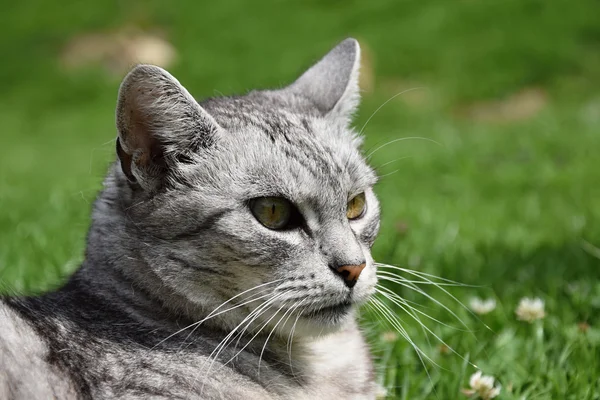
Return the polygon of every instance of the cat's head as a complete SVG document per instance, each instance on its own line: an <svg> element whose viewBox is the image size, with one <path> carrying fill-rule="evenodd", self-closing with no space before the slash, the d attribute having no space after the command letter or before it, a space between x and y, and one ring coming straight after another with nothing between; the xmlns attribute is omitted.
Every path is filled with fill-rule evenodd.
<svg viewBox="0 0 600 400"><path fill-rule="evenodd" d="M109 183L118 189L118 202L130 228L126 239L165 287L208 313L231 298L236 298L220 308L217 313L252 299L257 300L221 314L232 327L249 315L272 326L281 320L279 327L283 332L297 321L296 330L310 335L339 328L348 319L354 306L366 301L375 290L376 272L370 250L379 228L379 206L372 189L377 178L360 153L361 140L349 124L359 102L358 76L360 47L355 39L346 39L289 86L278 90L253 91L244 96L214 98L198 103L174 77L159 67L140 65L129 73L121 85L117 107L118 153L120 168L116 168Z"/></svg>

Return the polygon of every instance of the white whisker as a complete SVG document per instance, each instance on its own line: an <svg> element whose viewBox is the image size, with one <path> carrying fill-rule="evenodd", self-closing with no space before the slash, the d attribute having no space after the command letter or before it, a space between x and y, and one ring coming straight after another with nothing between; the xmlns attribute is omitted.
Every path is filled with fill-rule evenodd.
<svg viewBox="0 0 600 400"><path fill-rule="evenodd" d="M436 363L419 348L409 337L407 332L400 324L397 317L380 301L376 298L373 298L373 303L378 304L381 311L387 313L389 317L394 317L394 323L392 326L396 328L400 332L405 332L401 334L411 345L415 351L427 375L430 383L432 381L431 375L425 363L424 358L430 362L437 367L442 368ZM384 316L388 321L388 322L392 323L391 318L387 318ZM436 397L438 397L437 394L436 392Z"/></svg>
<svg viewBox="0 0 600 400"><path fill-rule="evenodd" d="M258 369L258 374L260 377L260 369L262 358L268 342L272 335L283 320L287 315L286 323L289 318L289 317L293 311L297 308L297 305L295 305L286 310L285 312L271 330L264 343L259 356ZM275 315L280 312L284 305L282 305Z"/></svg>
<svg viewBox="0 0 600 400"><path fill-rule="evenodd" d="M446 327L464 332L473 332L470 330L464 330L447 324L410 305L408 301L399 295L388 288L384 286L379 285L376 289L377 292L393 301L393 300L387 296L391 296L402 303L402 304L413 312L415 312L441 325Z"/></svg>
<svg viewBox="0 0 600 400"><path fill-rule="evenodd" d="M420 358L424 368L427 370L426 366L423 359L424 358L436 366L441 367L431 359L428 355L419 348L410 337L407 331L402 325L402 320L397 316L383 303L377 298L372 298L372 304L379 310L381 315L390 323L413 348L418 356Z"/></svg>
<svg viewBox="0 0 600 400"><path fill-rule="evenodd" d="M436 338L440 343L444 345L452 352L458 356L466 362L469 362L463 356L456 351L443 340L428 327L417 317L407 310L404 305L402 305L400 301L396 301L402 299L398 295L390 291L389 292L396 296L389 296L380 291L377 292L383 295L403 310L417 322L419 323L421 327ZM429 318L432 318L427 315L422 314ZM439 322L443 325L448 326L448 325ZM474 364L470 363L472 366L476 367ZM433 318L431 319L438 321Z"/></svg>
<svg viewBox="0 0 600 400"><path fill-rule="evenodd" d="M384 163L374 168L378 169L388 165L405 159L411 158L414 156L404 156Z"/></svg>
<svg viewBox="0 0 600 400"><path fill-rule="evenodd" d="M464 309L486 327L487 329L492 330L489 326L482 321L475 313L457 298L442 286L451 286L449 285L442 285L427 278L430 277L445 281L445 282L465 287L479 287L464 284L438 277L434 275L402 268L386 264L377 264L378 266L382 266L398 270L425 280L430 284L436 287L460 305ZM467 330L469 330L463 320L459 318L456 314L447 307L426 293L415 285L410 283L404 284L398 281L400 279L405 281L405 278L391 273L387 271L378 271L378 275L384 280L386 275L389 280L406 287L410 288L423 295L442 307L458 320ZM396 278L394 280L389 278Z"/></svg>
<svg viewBox="0 0 600 400"><path fill-rule="evenodd" d="M413 270L392 265L380 263L375 263L376 267L381 268L388 268L396 270L410 274L418 277L422 279L430 278L439 280L457 286L468 287L472 287L477 288L482 286L474 285L470 285L444 278L431 274L420 271ZM428 279L427 282L433 283L434 282Z"/></svg>
<svg viewBox="0 0 600 400"><path fill-rule="evenodd" d="M442 146L442 144L432 139L424 137L402 137L404 138L399 138L391 140L379 146L367 154L365 158L370 159L373 154L385 147L391 144L406 140L421 140L431 142L436 144L440 146Z"/></svg>
<svg viewBox="0 0 600 400"><path fill-rule="evenodd" d="M377 276L381 279L392 282L410 289L422 295L435 303L441 307L449 313L461 323L467 330L469 329L465 322L455 313L448 307L424 291L415 285L403 281L399 277L394 275L390 276L380 273Z"/></svg>
<svg viewBox="0 0 600 400"><path fill-rule="evenodd" d="M416 88L412 88L401 91L392 96L377 108L371 115L367 120L360 130L358 135L362 134L367 125L374 116L387 104L394 99L403 94L413 91L421 89L426 89L423 87L414 87Z"/></svg>
<svg viewBox="0 0 600 400"><path fill-rule="evenodd" d="M381 175L378 176L379 179L392 175L400 171L398 168L397 170L395 170L391 172Z"/></svg>
<svg viewBox="0 0 600 400"><path fill-rule="evenodd" d="M280 279L261 284L246 290L232 297L220 305L216 308L204 318L183 328L168 336L153 346L152 350L172 337L192 327L202 323L209 319L226 312L241 306L240 304L236 306L220 312L215 314L220 308L234 300L239 297L249 292L265 286L282 281L286 279Z"/></svg>
<svg viewBox="0 0 600 400"><path fill-rule="evenodd" d="M280 308L267 320L241 349L232 357L225 363L224 363L222 367L224 367L230 363L232 361L247 348L250 344L262 331L277 315L281 310L284 306L284 304L282 304ZM260 366L260 358L259 360L259 368Z"/></svg>
<svg viewBox="0 0 600 400"><path fill-rule="evenodd" d="M272 293L262 294L269 290L268 288L260 291L259 293L250 296L259 296L257 297L251 297L242 303L236 305L227 309L221 311L211 316L209 316L200 321L194 324L196 325L183 341L179 348L181 350L186 341L189 339L202 323L206 321L219 315L244 306L263 299L272 296ZM194 342L190 342L187 347L188 347Z"/></svg>
<svg viewBox="0 0 600 400"><path fill-rule="evenodd" d="M290 367L292 375L294 374L293 368L292 355L292 348L294 335L296 326L299 319L304 309L300 309L297 315L293 325L288 336L287 347L288 354ZM300 308L307 299L303 299L299 304L297 308Z"/></svg>
<svg viewBox="0 0 600 400"><path fill-rule="evenodd" d="M282 293L273 295L256 308L225 336L210 354L208 358L211 361L206 374L210 372L214 363L217 359L222 351L226 348L231 339L242 325L246 324L244 331L238 334L242 335L250 325L279 298L288 292L284 292ZM205 367L203 367L199 374L203 374Z"/></svg>

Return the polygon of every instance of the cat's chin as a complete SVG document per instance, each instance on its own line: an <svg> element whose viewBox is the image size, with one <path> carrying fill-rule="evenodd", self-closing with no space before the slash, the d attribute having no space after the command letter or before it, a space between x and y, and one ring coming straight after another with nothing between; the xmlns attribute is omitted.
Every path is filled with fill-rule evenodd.
<svg viewBox="0 0 600 400"><path fill-rule="evenodd" d="M337 332L343 329L348 323L354 319L354 305L350 303L342 303L338 305L325 307L318 310L303 313L297 321L293 334L300 337L318 337Z"/></svg>

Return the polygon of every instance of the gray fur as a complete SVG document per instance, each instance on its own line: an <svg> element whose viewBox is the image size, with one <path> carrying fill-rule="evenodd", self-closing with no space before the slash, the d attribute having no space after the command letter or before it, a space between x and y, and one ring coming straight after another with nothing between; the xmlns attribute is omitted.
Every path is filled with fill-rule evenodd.
<svg viewBox="0 0 600 400"><path fill-rule="evenodd" d="M0 398L159 398L254 399L374 399L375 385L369 352L355 320L355 308L374 292L376 273L370 250L379 228L379 207L372 189L376 177L359 152L361 140L348 124L358 104L359 46L354 39L346 39L288 88L251 92L245 96L212 98L198 104L175 78L158 67L138 65L121 84L117 109L118 161L110 169L94 207L84 264L61 290L36 297L3 299L0 305ZM248 200L264 196L283 196L295 204L305 220L302 228L285 231L271 231L260 224L249 211ZM248 326L236 347L235 340L215 358L212 350L241 322L258 310L265 311ZM338 265L358 264L368 264L352 289L332 270ZM368 210L363 218L351 221L346 218L347 200L365 191ZM269 307L260 308L266 298L247 303L259 294L274 299ZM213 311L231 309L194 326Z"/></svg>

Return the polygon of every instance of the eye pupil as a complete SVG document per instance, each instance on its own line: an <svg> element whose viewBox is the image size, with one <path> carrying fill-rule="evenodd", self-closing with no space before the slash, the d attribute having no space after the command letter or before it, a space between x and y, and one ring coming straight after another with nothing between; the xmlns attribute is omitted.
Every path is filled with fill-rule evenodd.
<svg viewBox="0 0 600 400"><path fill-rule="evenodd" d="M254 216L261 224L270 229L275 230L289 229L293 218L298 213L294 206L286 199L278 197L262 197L250 200L249 206L251 211Z"/></svg>

